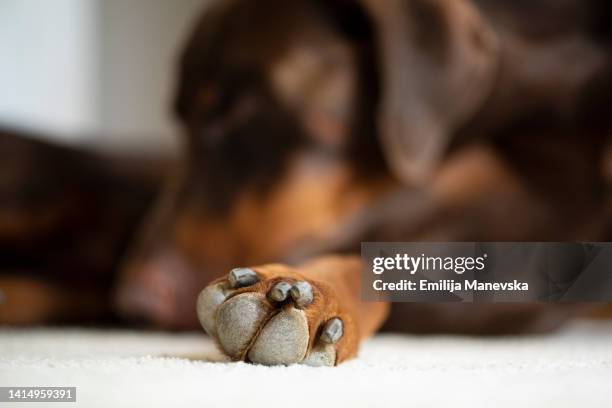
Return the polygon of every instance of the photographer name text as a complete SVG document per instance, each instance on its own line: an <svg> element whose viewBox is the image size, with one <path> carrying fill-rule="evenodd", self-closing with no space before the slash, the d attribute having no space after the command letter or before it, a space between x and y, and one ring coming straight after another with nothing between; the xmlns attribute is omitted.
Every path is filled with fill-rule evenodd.
<svg viewBox="0 0 612 408"><path fill-rule="evenodd" d="M423 279L416 281L404 279L396 282L386 282L379 279L373 281L373 288L377 291L442 291L446 292L463 291L525 291L529 290L528 283L516 280L505 282L480 282L476 280L471 280L457 281L450 279L445 279L434 281Z"/></svg>

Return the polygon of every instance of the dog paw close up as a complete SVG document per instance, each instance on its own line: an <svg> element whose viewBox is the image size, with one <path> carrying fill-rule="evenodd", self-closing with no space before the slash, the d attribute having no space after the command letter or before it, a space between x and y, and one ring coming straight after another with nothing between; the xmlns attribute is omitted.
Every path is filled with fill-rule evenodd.
<svg viewBox="0 0 612 408"><path fill-rule="evenodd" d="M280 265L268 265L260 268L238 268L231 271L227 277L216 280L200 292L197 302L197 312L201 325L215 340L222 351L232 359L268 365L286 365L298 363L316 366L333 366L354 354L350 339L354 337L354 326L348 316L339 312L338 303L333 291L327 285L306 279L290 268Z"/></svg>

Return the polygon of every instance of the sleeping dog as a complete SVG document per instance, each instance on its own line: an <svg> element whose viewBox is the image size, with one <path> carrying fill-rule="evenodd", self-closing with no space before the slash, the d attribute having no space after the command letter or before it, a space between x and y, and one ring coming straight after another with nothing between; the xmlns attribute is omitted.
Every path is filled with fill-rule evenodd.
<svg viewBox="0 0 612 408"><path fill-rule="evenodd" d="M149 190L135 194L155 178L145 166L119 166L108 182L109 165L97 156L88 160L63 160L64 165L88 168L110 190L90 191L83 169L64 171L58 178L78 175L72 205L88 214L75 225L97 224L82 236L93 237L87 258L78 264L119 271L112 303L122 316L151 321L162 327L193 327L197 320L230 358L266 364L334 365L355 356L360 341L381 327L418 332L502 333L546 330L558 325L571 311L537 305L493 305L483 309L473 305L393 305L363 302L359 299L360 241L478 240L605 240L609 237L606 156L612 76L609 29L605 23L611 9L606 1L332 0L230 0L213 3L197 23L180 59L175 111L184 133L184 157L168 166L171 171L145 220L139 220ZM76 213L60 204L27 213L18 227L8 216L0 232L11 245L63 245L65 236L49 233ZM20 259L12 248L10 271L47 269L52 261L36 262L35 249ZM37 288L44 310L60 296L56 285ZM109 245L95 246L96 229L108 232ZM11 179L11 191L19 191L24 169ZM120 227L98 213L124 217ZM97 298L81 291L80 306ZM89 196L91 208L74 204ZM37 241L44 226L51 239ZM116 185L126 195L124 200L112 192ZM44 216L55 208L63 217ZM66 263L75 276L79 267Z"/></svg>

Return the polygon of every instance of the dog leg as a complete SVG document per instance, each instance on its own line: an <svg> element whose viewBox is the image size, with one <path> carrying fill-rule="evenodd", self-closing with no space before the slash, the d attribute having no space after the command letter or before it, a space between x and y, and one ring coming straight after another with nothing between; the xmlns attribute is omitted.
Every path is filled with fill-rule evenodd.
<svg viewBox="0 0 612 408"><path fill-rule="evenodd" d="M107 294L103 288L71 286L65 283L49 281L27 277L21 277L14 274L4 274L0 271L0 325L20 325L39 324L43 322L74 322L108 318L111 314L106 299Z"/></svg>
<svg viewBox="0 0 612 408"><path fill-rule="evenodd" d="M232 359L268 365L282 365L298 363L317 366L333 366L356 356L360 341L375 331L384 322L389 306L385 303L360 303L359 273L361 266L359 257L319 257L297 269L276 263L252 268L240 268L232 270L229 275L213 282L200 293L197 304L198 316L203 327L215 340L222 351Z"/></svg>

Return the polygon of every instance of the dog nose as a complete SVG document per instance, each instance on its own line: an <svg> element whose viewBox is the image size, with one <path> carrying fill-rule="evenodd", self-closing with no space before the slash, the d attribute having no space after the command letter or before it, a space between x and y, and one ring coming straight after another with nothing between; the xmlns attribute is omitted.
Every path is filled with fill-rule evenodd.
<svg viewBox="0 0 612 408"><path fill-rule="evenodd" d="M116 307L121 317L134 322L140 322L167 329L184 329L197 327L197 318L194 305L197 297L198 291L203 285L195 271L189 268L179 256L173 253L164 253L148 259L132 262L123 272L115 296Z"/></svg>

